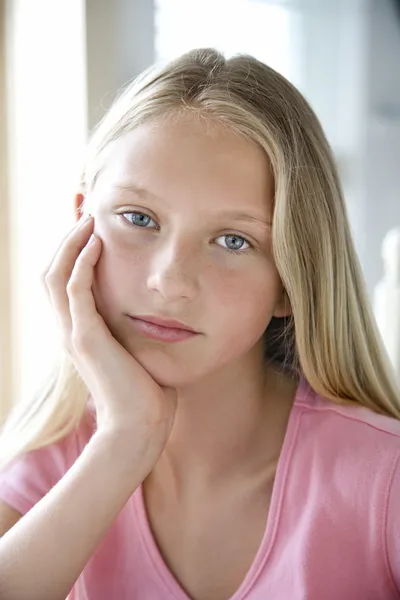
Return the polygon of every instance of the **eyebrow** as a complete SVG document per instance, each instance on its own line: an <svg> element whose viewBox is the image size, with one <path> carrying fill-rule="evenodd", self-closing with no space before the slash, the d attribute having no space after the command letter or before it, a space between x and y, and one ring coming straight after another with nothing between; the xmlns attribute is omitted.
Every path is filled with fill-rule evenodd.
<svg viewBox="0 0 400 600"><path fill-rule="evenodd" d="M272 228L272 221L261 215L245 213L229 210L225 210L218 215L228 219L244 221L261 225L268 228ZM155 200L161 202L165 201L162 198L143 188L133 183L120 183L118 184L114 184L113 187L121 190L135 193L139 198L150 200Z"/></svg>
<svg viewBox="0 0 400 600"><path fill-rule="evenodd" d="M261 225L268 228L272 227L272 221L271 221L260 215L246 213L242 213L234 211L224 211L219 214L228 219L238 220L245 221Z"/></svg>
<svg viewBox="0 0 400 600"><path fill-rule="evenodd" d="M138 196L144 199L152 199L160 201L164 201L162 198L143 188L133 183L119 183L113 185L114 188L135 193Z"/></svg>

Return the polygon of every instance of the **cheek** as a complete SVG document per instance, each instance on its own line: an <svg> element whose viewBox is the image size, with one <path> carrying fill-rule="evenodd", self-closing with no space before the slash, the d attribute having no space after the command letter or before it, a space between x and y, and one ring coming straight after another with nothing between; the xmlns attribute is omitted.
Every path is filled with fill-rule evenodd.
<svg viewBox="0 0 400 600"><path fill-rule="evenodd" d="M213 303L217 322L224 328L228 327L239 334L244 331L254 331L263 330L269 322L281 291L280 279L274 266L263 261L256 268L244 269L240 272L231 272L227 271L214 278L213 284L208 287L213 290Z"/></svg>
<svg viewBox="0 0 400 600"><path fill-rule="evenodd" d="M242 306L249 305L253 306L263 298L264 304L272 301L278 294L280 286L280 279L275 267L270 261L265 260L261 260L257 263L255 262L251 265L244 265L243 268L233 269L220 269L213 274L213 287L218 295L222 304L226 307L237 305Z"/></svg>
<svg viewBox="0 0 400 600"><path fill-rule="evenodd" d="M146 262L144 254L139 248L132 248L132 243L128 244L119 238L114 234L101 235L103 245L101 255L95 269L95 279L94 288L96 300L101 308L107 313L121 305L121 302L126 302L132 299L133 294L138 293L143 285L144 275Z"/></svg>

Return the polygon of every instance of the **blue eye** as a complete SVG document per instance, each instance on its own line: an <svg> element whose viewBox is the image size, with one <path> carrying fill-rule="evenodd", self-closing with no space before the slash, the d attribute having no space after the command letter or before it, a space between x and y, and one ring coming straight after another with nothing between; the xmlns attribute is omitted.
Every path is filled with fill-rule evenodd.
<svg viewBox="0 0 400 600"><path fill-rule="evenodd" d="M236 254L244 254L254 247L243 237L233 233L231 234L226 234L216 238L216 242L226 250ZM144 229L154 229L159 230L159 226L150 216L145 213L134 211L120 213L123 218L133 226ZM217 240L224 240L223 244Z"/></svg>
<svg viewBox="0 0 400 600"><path fill-rule="evenodd" d="M243 253L251 248L250 244L247 240L240 236L235 234L228 234L226 235L220 236L217 240L223 239L225 242L225 244L221 246L229 251L237 253Z"/></svg>
<svg viewBox="0 0 400 600"><path fill-rule="evenodd" d="M144 213L138 212L127 212L122 214L126 220L127 219L132 225L143 228L148 228L149 223L153 223L153 227L155 226L157 229L157 225L153 219Z"/></svg>

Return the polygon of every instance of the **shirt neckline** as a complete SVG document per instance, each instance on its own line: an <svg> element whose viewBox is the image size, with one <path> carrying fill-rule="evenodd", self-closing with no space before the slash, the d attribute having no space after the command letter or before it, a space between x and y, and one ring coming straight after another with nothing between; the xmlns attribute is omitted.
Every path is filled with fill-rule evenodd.
<svg viewBox="0 0 400 600"><path fill-rule="evenodd" d="M309 395L310 389L306 381L301 376L296 392L293 404L290 413L280 455L278 460L267 519L262 539L253 561L245 577L237 590L228 600L243 600L255 584L259 576L265 567L270 556L276 537L282 513L282 501L289 468L293 451L297 438L300 411L296 409L299 403ZM139 529L143 546L159 578L173 600L192 600L186 593L166 564L157 545L151 530L144 501L143 487L141 483L135 495L135 507L137 512Z"/></svg>

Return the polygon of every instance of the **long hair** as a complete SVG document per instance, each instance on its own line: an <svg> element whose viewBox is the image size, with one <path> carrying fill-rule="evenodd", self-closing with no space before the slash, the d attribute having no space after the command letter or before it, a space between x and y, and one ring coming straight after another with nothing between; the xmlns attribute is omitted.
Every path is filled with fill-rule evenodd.
<svg viewBox="0 0 400 600"><path fill-rule="evenodd" d="M82 183L84 194L93 188L107 148L122 135L142 123L176 114L189 113L207 123L216 123L260 145L266 152L272 169L275 187L272 240L275 262L292 309L292 316L287 319L273 319L265 334L266 357L301 374L318 394L338 403L355 403L395 418L400 418L400 396L395 377L376 326L351 236L345 204L332 152L316 116L304 98L284 77L251 56L238 55L228 59L214 49L198 49L189 52L165 65L152 67L124 88L93 133L89 142ZM6 425L0 440L0 466L20 454L55 442L78 425L84 412L89 393L67 356L64 356L47 389L28 405L18 404Z"/></svg>

